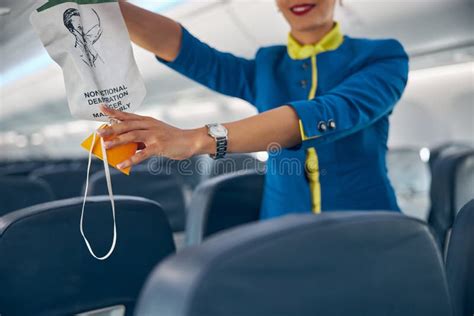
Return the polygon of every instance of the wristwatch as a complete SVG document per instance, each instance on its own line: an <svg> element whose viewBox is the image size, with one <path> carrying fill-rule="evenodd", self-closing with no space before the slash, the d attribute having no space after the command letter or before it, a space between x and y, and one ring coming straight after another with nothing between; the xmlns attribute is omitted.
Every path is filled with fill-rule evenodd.
<svg viewBox="0 0 474 316"><path fill-rule="evenodd" d="M215 154L211 154L210 157L215 160L219 159L224 158L227 152L228 136L228 131L223 125L214 123L215 124L210 124L206 125L208 129L208 135L214 138L216 142L216 152Z"/></svg>

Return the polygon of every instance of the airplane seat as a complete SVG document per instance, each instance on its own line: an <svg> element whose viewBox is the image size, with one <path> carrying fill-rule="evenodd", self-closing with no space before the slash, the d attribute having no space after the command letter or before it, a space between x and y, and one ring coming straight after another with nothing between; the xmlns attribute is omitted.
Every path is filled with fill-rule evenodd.
<svg viewBox="0 0 474 316"><path fill-rule="evenodd" d="M396 148L388 151L387 158L388 175L396 193L398 203L404 214L418 218L426 222L430 204L429 196L429 192L431 177L429 166L420 157L420 153L419 149L411 148Z"/></svg>
<svg viewBox="0 0 474 316"><path fill-rule="evenodd" d="M448 281L450 287L453 304L456 316L469 316L474 315L474 228L474 198L461 209L456 218L453 226L449 245L447 253L446 266Z"/></svg>
<svg viewBox="0 0 474 316"><path fill-rule="evenodd" d="M66 160L62 161L62 164L67 166L71 168L72 169L77 169L86 171L87 169L88 163L88 159L87 158L84 158L80 159ZM99 159L92 159L91 162L91 169L92 171L101 170L103 169L103 161Z"/></svg>
<svg viewBox="0 0 474 316"><path fill-rule="evenodd" d="M87 172L87 168L80 168L74 169L69 166L63 165L57 165L53 164L38 169L32 172L29 176L33 179L41 179L48 183L52 189L57 199L64 199L81 196L83 184L86 179Z"/></svg>
<svg viewBox="0 0 474 316"><path fill-rule="evenodd" d="M202 156L198 164L199 171L202 175L201 182L214 177L225 174L232 173L244 170L250 170L257 171L264 174L265 168L265 163L255 158L255 156L251 154L246 153L244 154L228 154L224 159L214 160L206 155Z"/></svg>
<svg viewBox="0 0 474 316"><path fill-rule="evenodd" d="M195 156L188 159L182 160L174 160L163 157L154 157L145 162L139 165L143 168L147 167L152 173L161 173L165 172L174 174L179 177L183 187L185 198L186 206L189 202L194 189L199 183L201 179L201 175L197 170L198 163L203 158L199 156Z"/></svg>
<svg viewBox="0 0 474 316"><path fill-rule="evenodd" d="M27 176L32 172L37 169L43 167L44 163L37 161L24 161L20 162L17 162L9 163L1 167L0 168L0 176L14 176L23 177Z"/></svg>
<svg viewBox="0 0 474 316"><path fill-rule="evenodd" d="M186 245L193 245L201 243L205 238L219 231L250 222L257 221L260 217L260 210L263 193L264 179L264 175L258 173L250 170L245 170L215 177L200 184L195 190L187 211L186 240Z"/></svg>
<svg viewBox="0 0 474 316"><path fill-rule="evenodd" d="M30 206L46 202L53 201L55 197L51 189L47 183L40 179L32 179L25 177L14 176L10 177L2 177L0 179L0 217L10 212Z"/></svg>
<svg viewBox="0 0 474 316"><path fill-rule="evenodd" d="M195 156L188 159L179 161L175 160L167 159L162 160L163 165L169 164L169 168L168 169L180 176L187 190L192 193L192 191L199 183L201 179L201 174L197 170L204 159L209 158L201 156Z"/></svg>
<svg viewBox="0 0 474 316"><path fill-rule="evenodd" d="M112 185L114 194L118 194L148 198L159 203L162 207L167 217L174 232L180 232L184 231L186 218L185 214L186 208L182 180L174 173L169 173L164 171L155 173L146 166L137 166L132 169L130 176L125 175L116 170L111 170ZM106 195L108 194L104 170L91 175L88 193L90 195Z"/></svg>
<svg viewBox="0 0 474 316"><path fill-rule="evenodd" d="M1 315L29 315L42 316L69 315L108 308L120 311L125 307L126 315L132 315L134 306L140 290L147 276L156 264L175 251L171 230L160 205L153 201L136 197L116 196L117 243L113 254L105 261L96 260L90 254L81 236L79 228L82 198L74 198L37 205L10 213L0 218L0 308ZM90 198L86 207L84 230L96 254L103 257L111 245L113 226L110 202L108 196Z"/></svg>
<svg viewBox="0 0 474 316"><path fill-rule="evenodd" d="M473 148L471 145L463 143L445 143L434 147L430 149L429 165L431 171L433 170L435 163L438 159L441 159L446 156L453 154L457 152L465 151Z"/></svg>
<svg viewBox="0 0 474 316"><path fill-rule="evenodd" d="M470 154L465 156L465 157L459 164L456 171L455 182L454 203L455 211L458 212L469 201L474 198L474 151Z"/></svg>
<svg viewBox="0 0 474 316"><path fill-rule="evenodd" d="M153 271L147 281L138 301L136 316L158 315L162 316L233 315L239 316L284 315L312 316L316 315L415 316L425 315L436 316L448 316L452 314L448 288L441 255L426 225L422 222L399 213L377 212L329 212L315 216L310 214L289 216L245 225L219 234L194 247L190 247L167 259Z"/></svg>
<svg viewBox="0 0 474 316"><path fill-rule="evenodd" d="M430 190L431 206L428 221L437 239L440 249L446 249L447 243L449 239L449 231L452 226L457 213L456 202L457 191L462 192L466 189L466 195L472 194L472 189L465 186L472 180L473 172L464 174L458 180L459 172L469 167L472 162L471 158L474 154L474 149L451 153L436 160L433 167L432 174L432 181ZM457 181L462 179L462 182Z"/></svg>

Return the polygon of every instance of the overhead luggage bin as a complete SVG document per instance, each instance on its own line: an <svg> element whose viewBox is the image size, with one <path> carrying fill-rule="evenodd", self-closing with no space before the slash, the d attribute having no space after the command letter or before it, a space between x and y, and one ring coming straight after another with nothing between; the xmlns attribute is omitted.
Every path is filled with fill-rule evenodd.
<svg viewBox="0 0 474 316"><path fill-rule="evenodd" d="M110 258L104 261L95 260L90 254L80 234L79 226L82 203L82 197L42 204L10 213L0 218L0 310L2 315L34 315L38 316L71 315L107 308L112 309L125 310L125 315L133 315L133 310L140 288L153 267L163 259L175 251L171 229L162 209L157 203L143 198L116 196L115 200L118 237L115 249ZM112 238L112 223L109 196L90 198L86 207L84 230L96 253L103 254L109 249Z"/></svg>
<svg viewBox="0 0 474 316"><path fill-rule="evenodd" d="M441 255L427 226L420 221L398 213L372 212L334 212L317 215L294 215L247 225L211 237L199 246L187 248L166 260L154 270L141 293L136 313L140 316L158 315L163 316L214 316L231 315L235 316L290 315L307 316L322 315L327 316L354 315L377 316L383 315L400 316L452 316L450 299Z"/></svg>

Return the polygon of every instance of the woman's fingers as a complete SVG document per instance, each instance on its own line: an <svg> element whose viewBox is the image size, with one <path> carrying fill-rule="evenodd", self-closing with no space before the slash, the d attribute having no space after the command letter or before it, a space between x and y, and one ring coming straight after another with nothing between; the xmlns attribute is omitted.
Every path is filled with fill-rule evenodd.
<svg viewBox="0 0 474 316"><path fill-rule="evenodd" d="M142 130L146 129L148 125L146 121L144 120L134 120L132 121L123 121L120 123L109 126L98 130L97 133L102 137L109 137L115 135L119 135L130 132L136 130Z"/></svg>
<svg viewBox="0 0 474 316"><path fill-rule="evenodd" d="M121 145L132 143L144 143L145 141L146 136L144 132L138 131L134 131L122 134L111 140L104 142L104 145L106 149L110 149Z"/></svg>
<svg viewBox="0 0 474 316"><path fill-rule="evenodd" d="M141 142L139 143L138 144L138 150L142 150L146 148L146 144Z"/></svg>
<svg viewBox="0 0 474 316"><path fill-rule="evenodd" d="M129 159L117 165L118 169L124 169L138 164L151 157L152 155L151 151L145 149L138 152L133 156Z"/></svg>
<svg viewBox="0 0 474 316"><path fill-rule="evenodd" d="M142 117L141 116L134 114L120 111L112 109L103 104L99 106L102 112L102 113L113 119L115 119L121 121L134 120L139 119Z"/></svg>

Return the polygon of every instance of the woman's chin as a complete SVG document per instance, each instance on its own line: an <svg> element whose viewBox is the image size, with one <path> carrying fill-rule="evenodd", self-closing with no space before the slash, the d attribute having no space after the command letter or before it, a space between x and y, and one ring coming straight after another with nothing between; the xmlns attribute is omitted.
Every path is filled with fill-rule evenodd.
<svg viewBox="0 0 474 316"><path fill-rule="evenodd" d="M294 18L288 21L292 30L304 31L308 30L312 30L316 29L322 25L324 25L324 21L321 20L323 19L319 19L313 15L310 15L312 16Z"/></svg>
<svg viewBox="0 0 474 316"><path fill-rule="evenodd" d="M308 23L300 23L297 25L292 25L291 28L293 32L303 33L304 32L312 32L320 27L319 25L314 23L314 21L308 21Z"/></svg>

